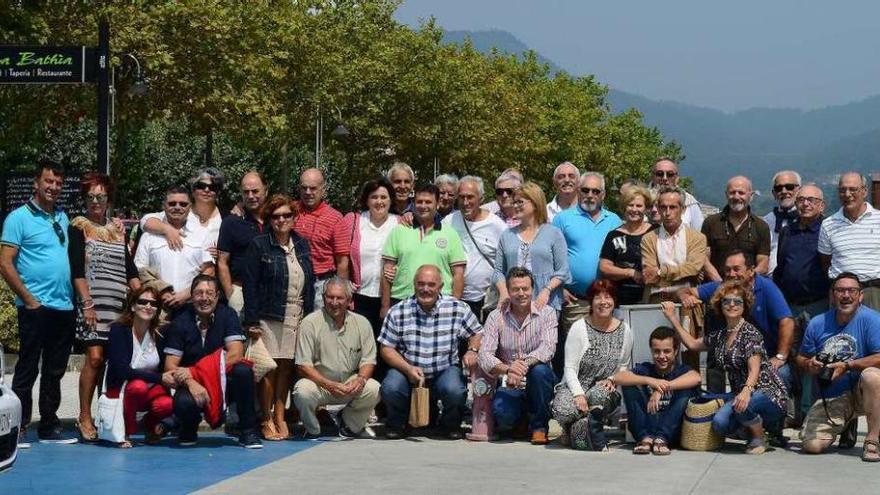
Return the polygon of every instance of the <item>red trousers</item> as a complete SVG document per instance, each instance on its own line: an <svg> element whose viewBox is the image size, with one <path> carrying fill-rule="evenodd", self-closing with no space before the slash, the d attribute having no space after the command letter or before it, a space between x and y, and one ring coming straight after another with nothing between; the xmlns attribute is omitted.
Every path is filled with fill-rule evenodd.
<svg viewBox="0 0 880 495"><path fill-rule="evenodd" d="M160 384L151 384L139 379L135 379L127 382L123 401L126 435L137 433L137 422L136 418L137 412L144 411L148 412L143 419L145 431L150 431L163 419L172 415L173 411L172 404L172 398L165 387Z"/></svg>

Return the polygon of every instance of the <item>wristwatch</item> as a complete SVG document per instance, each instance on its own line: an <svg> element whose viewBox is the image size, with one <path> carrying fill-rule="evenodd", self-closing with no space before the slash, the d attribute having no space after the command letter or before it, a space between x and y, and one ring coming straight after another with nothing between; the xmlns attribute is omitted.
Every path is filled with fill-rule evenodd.
<svg viewBox="0 0 880 495"><path fill-rule="evenodd" d="M786 356L784 354L778 353L775 356L775 358L781 361L785 361L786 360Z"/></svg>
<svg viewBox="0 0 880 495"><path fill-rule="evenodd" d="M479 350L477 349L478 348L468 347L467 351L477 353L479 353Z"/></svg>

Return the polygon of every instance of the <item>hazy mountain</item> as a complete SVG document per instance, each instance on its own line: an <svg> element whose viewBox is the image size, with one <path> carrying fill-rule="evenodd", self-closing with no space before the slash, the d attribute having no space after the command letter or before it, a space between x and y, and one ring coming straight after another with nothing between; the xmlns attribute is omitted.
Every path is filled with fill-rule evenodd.
<svg viewBox="0 0 880 495"><path fill-rule="evenodd" d="M756 189L766 191L774 172L782 168L792 168L800 171L806 180L816 181L827 185L833 183L835 174L850 169L868 172L880 167L880 95L857 102L812 110L757 108L732 113L676 102L656 100L610 88L607 100L614 112L636 107L642 113L646 124L659 128L666 138L679 142L683 147L686 158L682 164L684 173L692 177L697 197L718 204L723 203L723 186L729 176L737 173L746 175L753 179ZM496 30L485 31L448 31L444 37L451 42L460 42L469 37L476 49L489 53L494 47L502 52L519 54L530 48L508 32ZM756 203L760 210L767 209L772 199L765 193ZM539 54L538 59L549 64L552 70L561 70L552 61ZM603 81L612 86L614 81Z"/></svg>

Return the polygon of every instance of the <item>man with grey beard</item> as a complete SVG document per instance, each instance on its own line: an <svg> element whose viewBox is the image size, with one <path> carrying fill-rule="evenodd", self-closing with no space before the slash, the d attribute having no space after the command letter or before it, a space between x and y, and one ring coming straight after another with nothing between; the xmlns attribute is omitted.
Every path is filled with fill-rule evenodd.
<svg viewBox="0 0 880 495"><path fill-rule="evenodd" d="M755 260L757 273L764 275L768 273L771 248L770 229L765 221L751 212L750 203L754 194L751 181L745 176L734 176L727 183L726 190L727 204L721 212L708 216L702 226L702 233L707 237L709 263L704 266L708 279L720 282L726 256L733 250L741 250Z"/></svg>

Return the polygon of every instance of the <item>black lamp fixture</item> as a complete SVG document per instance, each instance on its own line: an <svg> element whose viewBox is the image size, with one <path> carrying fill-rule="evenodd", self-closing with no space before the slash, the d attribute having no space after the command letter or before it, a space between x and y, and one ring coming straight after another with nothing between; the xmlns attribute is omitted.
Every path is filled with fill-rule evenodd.
<svg viewBox="0 0 880 495"><path fill-rule="evenodd" d="M125 53L124 55L130 58L135 63L135 70L134 81L131 87L128 89L127 94L131 96L142 96L148 92L148 87L145 80L141 66L137 58L132 53Z"/></svg>

